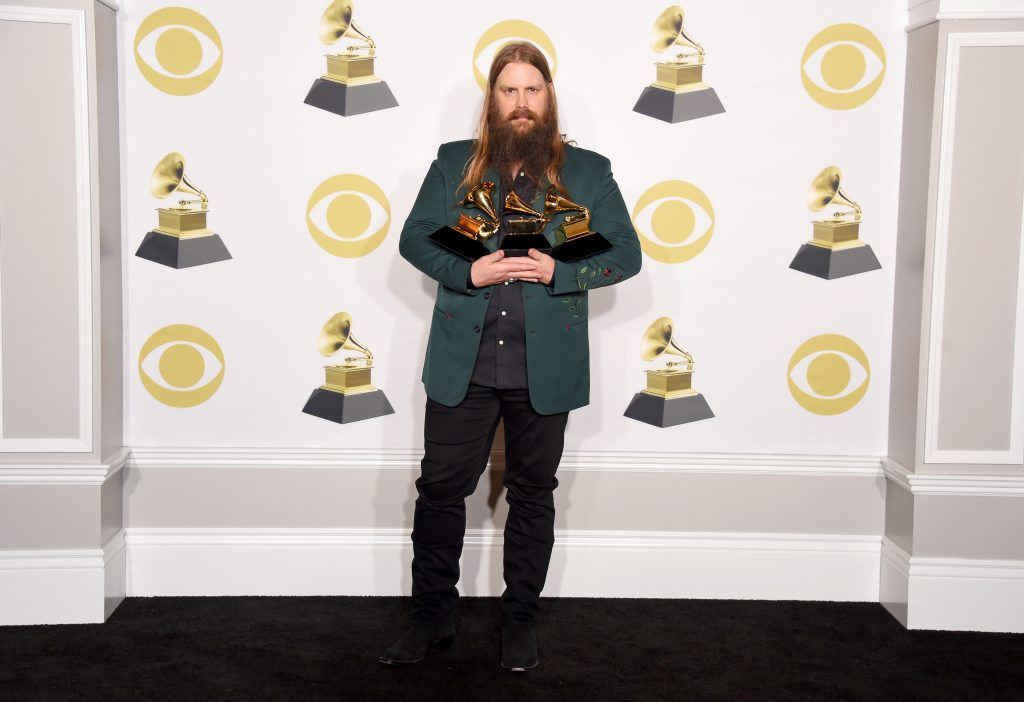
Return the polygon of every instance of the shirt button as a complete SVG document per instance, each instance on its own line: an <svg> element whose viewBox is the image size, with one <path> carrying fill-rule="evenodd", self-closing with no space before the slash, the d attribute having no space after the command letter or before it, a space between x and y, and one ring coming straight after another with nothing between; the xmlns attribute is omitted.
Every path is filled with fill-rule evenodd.
<svg viewBox="0 0 1024 702"><path fill-rule="evenodd" d="M477 325L475 325L474 328L474 332L479 333L480 331L480 327Z"/></svg>
<svg viewBox="0 0 1024 702"><path fill-rule="evenodd" d="M502 310L501 313L502 316L506 316L506 311Z"/></svg>
<svg viewBox="0 0 1024 702"><path fill-rule="evenodd" d="M499 345L503 345L503 340L500 340L498 341Z"/></svg>
<svg viewBox="0 0 1024 702"><path fill-rule="evenodd" d="M504 284L507 285L508 285L510 281L505 281Z"/></svg>
<svg viewBox="0 0 1024 702"><path fill-rule="evenodd" d="M524 171L520 171L519 175L522 176L526 175L525 174Z"/></svg>

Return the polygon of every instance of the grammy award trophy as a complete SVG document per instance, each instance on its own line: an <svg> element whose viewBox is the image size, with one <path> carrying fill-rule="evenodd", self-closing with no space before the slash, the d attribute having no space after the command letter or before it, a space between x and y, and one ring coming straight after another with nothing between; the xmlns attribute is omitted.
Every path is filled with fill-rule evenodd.
<svg viewBox="0 0 1024 702"><path fill-rule="evenodd" d="M652 50L659 53L666 51L676 45L693 50L688 52L682 51L672 60L656 62L657 80L645 88L634 107L634 111L660 120L673 123L695 119L724 112L724 108L714 89L702 80L705 50L688 35L684 27L684 11L682 7L675 5L665 10L658 18L653 26L650 44Z"/></svg>
<svg viewBox="0 0 1024 702"><path fill-rule="evenodd" d="M157 208L159 225L146 234L135 255L169 267L180 269L225 260L232 258L220 237L214 232L207 228L208 197L184 176L185 160L182 154L173 152L160 159L151 176L150 191L154 197L162 199L174 193L197 195L199 200L180 200L177 207Z"/></svg>
<svg viewBox="0 0 1024 702"><path fill-rule="evenodd" d="M647 370L647 388L635 394L623 415L662 428L709 418L714 416L705 398L691 387L693 367L693 356L678 346L672 337L673 325L670 318L662 317L655 320L645 331L642 341L641 357L646 361L651 361L663 355L677 355L683 357L686 363L668 361L663 369Z"/></svg>
<svg viewBox="0 0 1024 702"><path fill-rule="evenodd" d="M840 189L841 171L838 166L829 166L822 170L813 180L808 192L808 208L816 212L832 205L852 207L853 211L834 211L831 217L823 220L813 220L813 238L800 247L789 267L796 270L828 280L878 269L882 267L869 245L859 239L859 229L862 211L861 206Z"/></svg>
<svg viewBox="0 0 1024 702"><path fill-rule="evenodd" d="M344 363L325 366L325 384L313 390L302 411L309 414L338 423L347 423L395 413L383 392L371 384L372 353L351 335L352 318L347 312L338 312L327 321L320 332L318 346L321 355L329 357L342 349L357 351L363 355L345 358Z"/></svg>
<svg viewBox="0 0 1024 702"><path fill-rule="evenodd" d="M461 204L481 211L488 217L489 221L477 216L471 216L465 213L460 213L458 222L454 225L442 227L428 236L431 240L455 254L473 261L491 252L481 243L497 232L499 223L493 202L494 182L485 181L470 189Z"/></svg>
<svg viewBox="0 0 1024 702"><path fill-rule="evenodd" d="M588 208L558 194L552 185L547 192L545 200L545 217L549 218L557 214L568 212L574 213L567 216L563 223L562 228L566 239L552 249L550 255L557 260L564 262L570 262L609 250L613 246L604 236L589 229L590 212Z"/></svg>
<svg viewBox="0 0 1024 702"><path fill-rule="evenodd" d="M530 248L546 252L551 250L551 244L542 233L550 219L523 201L513 190L507 194L504 205L505 211L516 212L527 216L509 219L507 223L508 229L501 243L501 248L507 256L527 256Z"/></svg>
<svg viewBox="0 0 1024 702"><path fill-rule="evenodd" d="M353 0L334 0L322 15L319 32L321 41L327 45L346 39L362 42L364 46L348 45L344 52L326 55L327 73L315 80L305 99L304 103L344 116L348 116L395 107L398 103L386 83L374 74L375 42L358 28L352 20Z"/></svg>

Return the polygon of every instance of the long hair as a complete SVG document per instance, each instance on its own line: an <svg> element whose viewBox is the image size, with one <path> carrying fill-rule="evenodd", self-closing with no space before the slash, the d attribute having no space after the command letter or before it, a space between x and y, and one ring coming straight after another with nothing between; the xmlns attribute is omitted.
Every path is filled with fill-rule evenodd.
<svg viewBox="0 0 1024 702"><path fill-rule="evenodd" d="M548 181L562 194L567 195L558 175L565 159L565 142L558 126L558 112L551 72L544 54L533 44L526 42L512 42L502 47L494 56L489 72L480 120L477 129L477 137L475 147L466 165L460 187L467 190L480 183L489 164L489 157L492 135L490 120L491 107L494 99L494 87L498 76L509 63L520 62L531 64L541 73L547 88L547 118L554 125L551 147L552 159L544 174Z"/></svg>

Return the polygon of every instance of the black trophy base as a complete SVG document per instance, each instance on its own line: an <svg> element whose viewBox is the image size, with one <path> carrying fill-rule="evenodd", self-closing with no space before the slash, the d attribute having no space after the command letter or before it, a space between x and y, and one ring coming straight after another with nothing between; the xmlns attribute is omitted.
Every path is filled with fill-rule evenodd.
<svg viewBox="0 0 1024 702"><path fill-rule="evenodd" d="M213 234L191 238L181 238L150 230L146 235L135 255L139 257L167 266L178 269L201 265L224 260L228 260L232 258L223 242L217 234Z"/></svg>
<svg viewBox="0 0 1024 702"><path fill-rule="evenodd" d="M527 256L529 249L533 248L543 252L549 252L552 248L550 243L543 234L538 233L536 234L506 234L502 240L500 248L505 251L505 256Z"/></svg>
<svg viewBox="0 0 1024 702"><path fill-rule="evenodd" d="M315 80L303 103L343 116L350 116L395 107L399 104L384 81L353 85L348 85L322 77Z"/></svg>
<svg viewBox="0 0 1024 702"><path fill-rule="evenodd" d="M491 252L478 240L471 239L454 229L446 226L430 234L428 238L453 253L469 260L474 261Z"/></svg>
<svg viewBox="0 0 1024 702"><path fill-rule="evenodd" d="M667 399L644 392L640 392L635 394L625 412L624 416L662 428L668 427L714 417L713 413L703 395L699 394Z"/></svg>
<svg viewBox="0 0 1024 702"><path fill-rule="evenodd" d="M568 263L604 252L612 248L612 244L601 234L593 232L574 239L567 240L552 249L550 255L557 260Z"/></svg>
<svg viewBox="0 0 1024 702"><path fill-rule="evenodd" d="M714 89L710 87L698 90L678 93L652 86L646 86L634 107L633 111L670 123L692 120L725 112L724 108Z"/></svg>
<svg viewBox="0 0 1024 702"><path fill-rule="evenodd" d="M347 395L317 387L307 401L302 412L338 423L347 423L363 420L395 413L383 392L378 389L372 391Z"/></svg>
<svg viewBox="0 0 1024 702"><path fill-rule="evenodd" d="M810 244L802 244L789 267L795 270L828 280L879 269L881 265L868 244L846 249L832 250Z"/></svg>

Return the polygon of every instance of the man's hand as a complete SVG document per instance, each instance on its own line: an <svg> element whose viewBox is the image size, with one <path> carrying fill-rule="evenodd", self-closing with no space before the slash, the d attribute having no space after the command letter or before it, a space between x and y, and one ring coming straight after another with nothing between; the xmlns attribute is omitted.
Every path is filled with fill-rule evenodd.
<svg viewBox="0 0 1024 702"><path fill-rule="evenodd" d="M504 250L499 250L475 260L471 268L471 281L476 288L504 282L511 279L548 284L554 273L554 258L535 249L530 249L527 256L505 256Z"/></svg>

